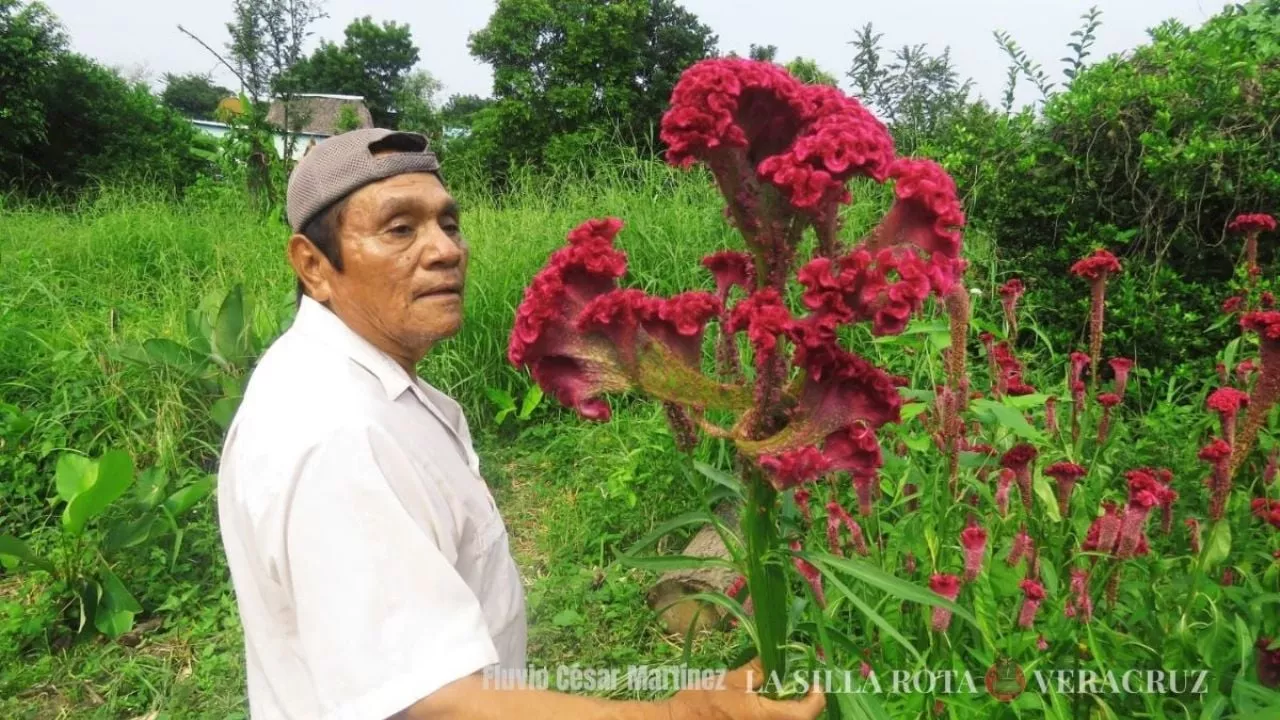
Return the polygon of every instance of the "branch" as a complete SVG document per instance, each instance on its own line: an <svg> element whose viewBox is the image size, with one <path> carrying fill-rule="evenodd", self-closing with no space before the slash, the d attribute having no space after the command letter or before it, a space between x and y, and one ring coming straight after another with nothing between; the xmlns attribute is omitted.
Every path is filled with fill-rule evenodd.
<svg viewBox="0 0 1280 720"><path fill-rule="evenodd" d="M244 77L225 59L217 52L211 48L208 44L192 33L184 28L179 24L177 27L180 32L188 36L194 40L207 50L219 61L234 75L240 80L243 88L252 87L246 81Z"/></svg>

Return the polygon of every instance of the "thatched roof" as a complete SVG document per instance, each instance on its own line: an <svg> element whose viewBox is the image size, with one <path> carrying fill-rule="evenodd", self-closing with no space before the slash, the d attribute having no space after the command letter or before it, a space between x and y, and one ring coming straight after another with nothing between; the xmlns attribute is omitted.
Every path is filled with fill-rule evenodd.
<svg viewBox="0 0 1280 720"><path fill-rule="evenodd" d="M289 108L289 124L292 130L324 135L335 135L338 131L338 125L343 113L343 108L349 106L354 110L358 123L357 128L368 128L373 127L372 117L362 98L358 96L353 96L318 94L299 94L292 97ZM267 117L267 122L278 128L284 129L285 109L283 101L274 99L270 106Z"/></svg>

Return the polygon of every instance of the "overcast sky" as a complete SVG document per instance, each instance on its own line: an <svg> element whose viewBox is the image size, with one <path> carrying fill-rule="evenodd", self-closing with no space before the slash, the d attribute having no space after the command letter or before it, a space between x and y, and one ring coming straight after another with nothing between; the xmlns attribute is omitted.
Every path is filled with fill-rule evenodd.
<svg viewBox="0 0 1280 720"><path fill-rule="evenodd" d="M977 91L992 102L1000 99L1007 62L992 38L992 30L1007 30L1054 79L1061 78L1059 61L1082 13L1095 3L1104 11L1094 57L1124 51L1147 41L1146 29L1171 16L1196 26L1229 4L1220 0L878 0L686 0L682 2L718 35L721 52L736 51L745 56L750 43L777 45L780 62L801 54L816 60L823 69L843 79L854 53L848 44L856 29L870 21L882 35L886 48L923 42L936 52L949 45L961 74L974 78ZM213 72L216 79L233 88L234 79L205 50L176 30L180 23L222 52L227 40L225 25L231 15L231 0L184 2L177 0L45 0L68 28L74 49L130 73L143 72L157 83L164 72ZM410 24L421 53L421 65L445 83L445 93L491 94L491 68L472 59L467 50L468 34L484 26L496 3L486 0L326 0L327 18L316 24L312 45L324 38L340 40L346 23L361 15ZM1033 99L1036 93L1024 84L1019 93L1020 102Z"/></svg>

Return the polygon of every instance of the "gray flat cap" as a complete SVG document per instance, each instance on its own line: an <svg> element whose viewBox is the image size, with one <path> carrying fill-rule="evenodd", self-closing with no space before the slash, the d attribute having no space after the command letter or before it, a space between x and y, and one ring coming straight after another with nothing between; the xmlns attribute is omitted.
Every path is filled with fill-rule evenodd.
<svg viewBox="0 0 1280 720"><path fill-rule="evenodd" d="M292 230L297 233L320 212L357 189L376 181L404 173L425 172L439 175L440 165L435 155L429 151L427 139L421 134L373 128L350 131L328 138L311 148L294 169L288 182L286 208Z"/></svg>

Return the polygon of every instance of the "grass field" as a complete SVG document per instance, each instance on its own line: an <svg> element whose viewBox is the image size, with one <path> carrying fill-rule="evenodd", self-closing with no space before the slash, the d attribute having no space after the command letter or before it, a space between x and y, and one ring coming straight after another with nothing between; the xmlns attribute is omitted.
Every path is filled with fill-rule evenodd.
<svg viewBox="0 0 1280 720"><path fill-rule="evenodd" d="M468 410L488 481L495 487L528 588L532 662L601 664L658 663L681 657L681 638L663 637L643 598L653 576L613 565L615 548L688 507L690 462L674 452L660 408L642 404L619 407L620 422L588 426L545 401L527 422L510 419L499 428L485 390L500 387L520 399L528 383L505 360L506 337L524 285L573 225L590 216L617 215L627 223L619 242L631 257L630 283L658 293L712 285L698 261L705 253L736 243L720 215L721 202L706 178L638 162L592 182L531 179L501 200L461 192L464 231L473 249L463 333L433 351L421 368L424 378L458 398ZM67 213L13 206L0 212L0 401L22 409L35 423L16 445L0 446L0 532L32 537L37 549L52 550L58 518L51 506L53 463L68 448L94 456L110 446L130 450L139 468L154 464L177 470L213 470L222 434L201 398L181 376L124 360L122 350L151 337L181 338L187 310L215 305L233 285L243 285L257 333L269 338L287 323L293 308L293 280L283 257L286 227L252 210L236 192L206 186L180 202L111 190ZM71 644L55 622L50 589L31 576L0 575L0 718L88 717L242 718L245 709L240 631L211 499L195 508L179 560L171 567L164 547L143 546L122 557L115 569L145 608L136 630L115 643L96 638ZM699 639L694 657L726 659L738 638L724 634ZM880 195L849 209L850 232L868 227L879 214Z"/></svg>

